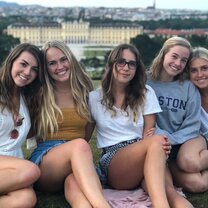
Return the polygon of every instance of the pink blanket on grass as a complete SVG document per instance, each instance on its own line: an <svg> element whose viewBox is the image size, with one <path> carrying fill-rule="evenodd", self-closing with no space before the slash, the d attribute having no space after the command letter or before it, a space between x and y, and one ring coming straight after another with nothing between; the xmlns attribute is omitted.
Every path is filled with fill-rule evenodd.
<svg viewBox="0 0 208 208"><path fill-rule="evenodd" d="M122 190L106 189L102 190L104 191L104 195L106 199L112 208L152 208L150 199L148 195L143 189L139 188L140 189L132 190Z"/></svg>
<svg viewBox="0 0 208 208"><path fill-rule="evenodd" d="M109 204L110 204L111 208L152 208L152 204L148 195L142 188L137 188L139 189L131 190L122 190L106 189L102 190L104 191L104 195ZM177 192L183 196L185 197L185 195L184 194L180 188L176 188Z"/></svg>

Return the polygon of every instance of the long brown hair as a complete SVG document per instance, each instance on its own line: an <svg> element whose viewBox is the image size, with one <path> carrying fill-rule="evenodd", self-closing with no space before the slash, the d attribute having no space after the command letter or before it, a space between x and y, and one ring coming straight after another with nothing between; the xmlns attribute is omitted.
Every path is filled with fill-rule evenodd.
<svg viewBox="0 0 208 208"><path fill-rule="evenodd" d="M26 100L30 114L31 118L32 128L35 128L39 112L39 107L41 106L42 88L42 83L44 83L43 68L43 54L41 50L36 46L28 43L23 43L18 45L14 48L12 50L7 57L2 66L2 68L0 72L0 102L1 108L3 111L5 107L6 108L14 114L18 114L16 106L16 104L13 99L14 94L15 84L13 79L11 75L11 71L13 66L14 61L20 56L22 52L28 52L34 56L37 61L38 65L38 69L37 76L34 81L20 89Z"/></svg>
<svg viewBox="0 0 208 208"><path fill-rule="evenodd" d="M141 107L143 105L146 91L145 83L147 78L146 77L145 68L138 50L134 45L128 44L121 44L111 51L106 66L106 70L104 76L102 80L102 87L103 95L102 104L106 106L106 108L110 110L111 111L113 116L115 116L116 112L114 108L113 107L115 101L114 96L112 89L113 75L113 68L118 59L122 58L122 54L125 49L129 50L135 55L137 64L136 71L134 76L127 87L126 86L125 93L124 109L128 114L127 109L128 105L133 112L133 120L135 121L138 119L140 106Z"/></svg>

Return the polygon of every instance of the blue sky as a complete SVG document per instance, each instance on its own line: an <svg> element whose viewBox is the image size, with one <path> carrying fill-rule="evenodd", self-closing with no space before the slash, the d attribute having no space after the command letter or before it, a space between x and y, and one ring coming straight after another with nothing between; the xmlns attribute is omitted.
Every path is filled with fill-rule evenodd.
<svg viewBox="0 0 208 208"><path fill-rule="evenodd" d="M11 2L15 2L17 3L26 5L31 4L37 4L49 7L58 7L56 6L65 7L79 6L88 7L98 7L102 6L107 7L140 7L145 8L148 6L152 6L154 0L73 0L40 0L4 0L2 1ZM156 6L157 8L166 9L191 9L204 10L208 11L208 5L207 0L156 0Z"/></svg>

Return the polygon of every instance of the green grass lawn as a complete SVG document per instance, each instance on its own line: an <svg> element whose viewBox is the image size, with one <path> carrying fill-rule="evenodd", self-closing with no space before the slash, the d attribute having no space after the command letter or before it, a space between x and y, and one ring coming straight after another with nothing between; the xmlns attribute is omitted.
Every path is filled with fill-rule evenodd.
<svg viewBox="0 0 208 208"><path fill-rule="evenodd" d="M54 194L50 194L42 193L37 192L38 202L36 206L36 208L71 208L65 200L63 192L58 193ZM193 204L195 208L208 208L208 190L207 192L199 194L190 194L186 193L186 195L189 201ZM95 163L97 162L100 154L99 150L96 147L95 141L95 137L94 136L90 143L93 153ZM25 150L25 147L24 150L26 157L30 154L30 151Z"/></svg>

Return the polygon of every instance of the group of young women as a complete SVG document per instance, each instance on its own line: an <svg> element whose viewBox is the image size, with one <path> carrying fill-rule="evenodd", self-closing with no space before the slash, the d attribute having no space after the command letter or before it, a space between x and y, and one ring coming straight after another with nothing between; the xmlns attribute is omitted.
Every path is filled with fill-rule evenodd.
<svg viewBox="0 0 208 208"><path fill-rule="evenodd" d="M34 207L37 199L34 190L53 192L64 190L65 198L73 208L94 207L105 208L110 207L103 195L102 188L98 175L103 183L115 189L122 190L132 189L142 186L149 194L153 207L160 208L193 207L190 202L176 191L174 185L178 186L189 192L202 192L208 190L208 152L207 148L208 132L208 50L204 48L197 48L193 50L190 44L186 39L179 37L172 37L166 41L154 60L147 74L138 50L132 44L122 44L118 46L110 53L101 85L98 89L94 90L91 81L86 73L66 44L60 41L51 41L45 44L42 50L33 45L25 43L16 46L8 56L4 63L0 72L0 132L1 136L0 149L0 176L2 180L0 187L0 207L18 207L25 208ZM99 172L95 170L92 153L88 143L96 126L97 147L101 149L102 153L99 163ZM24 160L21 146L27 137L37 138L37 146L28 160Z"/></svg>

